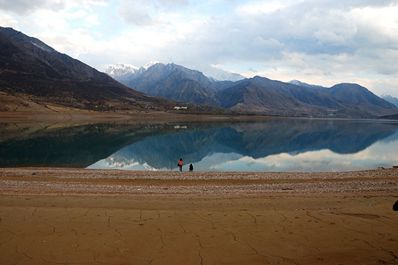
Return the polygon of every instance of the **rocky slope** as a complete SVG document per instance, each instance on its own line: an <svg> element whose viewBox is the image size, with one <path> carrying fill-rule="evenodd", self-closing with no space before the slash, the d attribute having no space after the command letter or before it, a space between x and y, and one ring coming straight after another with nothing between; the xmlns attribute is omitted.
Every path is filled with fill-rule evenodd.
<svg viewBox="0 0 398 265"><path fill-rule="evenodd" d="M11 28L0 27L0 92L38 103L42 105L51 104L61 105L70 107L97 110L135 110L162 109L166 107L165 101L144 95L119 83L107 75L79 61L59 52L37 39L28 36Z"/></svg>

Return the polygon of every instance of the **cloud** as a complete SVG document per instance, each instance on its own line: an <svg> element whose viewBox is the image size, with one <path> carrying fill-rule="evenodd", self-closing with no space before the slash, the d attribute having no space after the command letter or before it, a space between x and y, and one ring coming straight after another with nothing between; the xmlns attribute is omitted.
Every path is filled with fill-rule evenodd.
<svg viewBox="0 0 398 265"><path fill-rule="evenodd" d="M287 7L292 4L292 1L256 1L258 2L254 2L241 5L237 7L236 11L239 15L243 16L248 15L255 15L271 13L278 11Z"/></svg>
<svg viewBox="0 0 398 265"><path fill-rule="evenodd" d="M190 2L187 0L154 0L156 1L152 1L160 7L167 8L174 8L184 6L185 6Z"/></svg>
<svg viewBox="0 0 398 265"><path fill-rule="evenodd" d="M29 0L15 0L11 1L7 0L0 0L0 8L1 10L5 10L13 12L20 14L26 14L35 10L43 8L56 10L63 7L64 5L65 4L61 1L57 0L52 1L50 0L37 0L33 1Z"/></svg>
<svg viewBox="0 0 398 265"><path fill-rule="evenodd" d="M0 25L6 25L10 27L16 27L18 24L18 20L16 19L12 16L8 14L1 14L0 19Z"/></svg>
<svg viewBox="0 0 398 265"><path fill-rule="evenodd" d="M123 0L120 6L119 10L120 14L125 21L130 24L141 26L150 25L154 25L162 23L167 23L167 20L162 19L162 12L170 12L174 9L179 7L186 6L189 2L186 0L129 0Z"/></svg>
<svg viewBox="0 0 398 265"><path fill-rule="evenodd" d="M63 9L69 6L78 5L103 5L107 0L67 0L69 1L62 0L33 0L35 1L29 0L0 0L0 10L12 12L21 15L26 15L38 10L43 10L45 9L54 11L58 11Z"/></svg>
<svg viewBox="0 0 398 265"><path fill-rule="evenodd" d="M354 170L373 169L381 166L386 167L390 167L396 164L395 153L398 147L398 140L391 138L391 140L379 141L362 151L352 154L338 154L328 150L310 151L298 154L293 154L283 153L257 159L250 157L243 157L235 161L231 161L232 165L238 168L243 168L247 170L274 171L345 171ZM219 167L230 166L221 164Z"/></svg>
<svg viewBox="0 0 398 265"><path fill-rule="evenodd" d="M150 11L148 7L144 7L137 3L131 3L128 5L124 6L120 9L120 13L127 23L129 23L137 25L149 25L154 24L156 20L150 15Z"/></svg>

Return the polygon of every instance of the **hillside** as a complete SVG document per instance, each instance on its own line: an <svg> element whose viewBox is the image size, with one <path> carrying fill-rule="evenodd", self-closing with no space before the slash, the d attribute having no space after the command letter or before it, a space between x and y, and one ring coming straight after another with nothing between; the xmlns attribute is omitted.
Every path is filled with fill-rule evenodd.
<svg viewBox="0 0 398 265"><path fill-rule="evenodd" d="M304 85L280 82L261 77L256 77L243 80L224 90L217 94L218 98L222 102L222 106L240 112L245 112L264 113L283 116L301 116L346 117L365 118L391 114L397 112L397 108L384 100L378 97L365 88L355 84L342 84L336 85L331 88L325 88L320 86Z"/></svg>
<svg viewBox="0 0 398 265"><path fill-rule="evenodd" d="M9 28L0 27L0 90L2 97L8 99L7 105L2 105L2 111L12 110L19 107L29 107L31 103L41 106L52 104L69 107L103 111L108 110L132 110L163 109L166 105L166 101L146 96L119 83L110 77L79 61L57 51L41 41Z"/></svg>
<svg viewBox="0 0 398 265"><path fill-rule="evenodd" d="M397 113L398 111L397 107L383 99L377 96L364 87L357 84L346 83L342 83L331 87L328 91L333 98L345 107L341 111L348 114L355 114L359 117L376 117L390 114Z"/></svg>

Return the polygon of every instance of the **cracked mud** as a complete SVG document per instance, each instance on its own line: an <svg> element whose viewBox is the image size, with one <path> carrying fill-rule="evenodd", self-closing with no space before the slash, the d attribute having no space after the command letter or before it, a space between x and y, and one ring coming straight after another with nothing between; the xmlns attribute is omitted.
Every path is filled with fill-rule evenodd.
<svg viewBox="0 0 398 265"><path fill-rule="evenodd" d="M340 175L335 182L303 175L291 179L291 186L304 187L307 183L311 186L327 187L327 191L313 189L297 192L268 189L269 186L260 187L248 195L238 188L249 189L244 181L210 183L178 180L151 182L146 193L128 194L123 186L120 193L99 192L95 187L87 193L68 192L70 187L59 190L61 184L67 187L69 174L83 174L84 171L64 173L58 179L55 172L36 170L35 179L47 184L38 193L34 184L12 192L7 184L1 184L11 179L18 182L17 171L3 170L0 179L0 264L142 264L146 265L171 264L193 264L197 265L216 264L290 264L294 265L329 264L392 264L398 264L398 214L391 209L398 196L396 173L368 173L357 179L365 189L353 192L348 188L340 192L333 191L345 183L349 184L356 181L352 175ZM86 185L108 185L112 191L117 191L116 185L145 186L145 180L127 184L113 183L108 179L93 181L79 179ZM188 192L206 184L211 193ZM172 193L187 186L188 191ZM384 187L381 182L394 183ZM211 185L224 186L216 189ZM23 184L29 180L22 177ZM71 182L78 181L75 175ZM260 180L253 185L262 185ZM265 175L268 186L269 175ZM232 193L236 189L241 192Z"/></svg>

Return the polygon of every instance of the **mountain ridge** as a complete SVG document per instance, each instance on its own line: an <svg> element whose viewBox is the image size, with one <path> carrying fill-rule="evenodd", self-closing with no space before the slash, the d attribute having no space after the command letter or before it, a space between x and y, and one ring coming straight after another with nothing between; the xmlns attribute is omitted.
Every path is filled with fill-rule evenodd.
<svg viewBox="0 0 398 265"><path fill-rule="evenodd" d="M394 97L390 95L382 95L381 98L383 98L385 100L398 107L398 98L396 97Z"/></svg>
<svg viewBox="0 0 398 265"><path fill-rule="evenodd" d="M392 114L398 112L397 108L391 104L380 98L365 88L357 84L343 83L327 88L313 85L309 86L300 86L257 76L246 82L242 82L228 89L223 91L219 97L230 97L227 93L240 91L235 105L228 107L241 111L250 111L258 113L267 112L275 115L290 116L315 116L338 117L354 117L358 118L377 117L383 115Z"/></svg>
<svg viewBox="0 0 398 265"><path fill-rule="evenodd" d="M395 106L378 97L364 87L357 84L347 83L337 84L329 88L317 85L312 85L296 80L291 81L287 83L260 76L256 76L236 81L216 81L206 76L201 72L178 65L158 63L132 76L125 84L151 96L156 96L179 101L221 107L237 113L274 115L281 116L304 116L327 117L347 117L364 118L375 117L393 114L398 111Z"/></svg>

